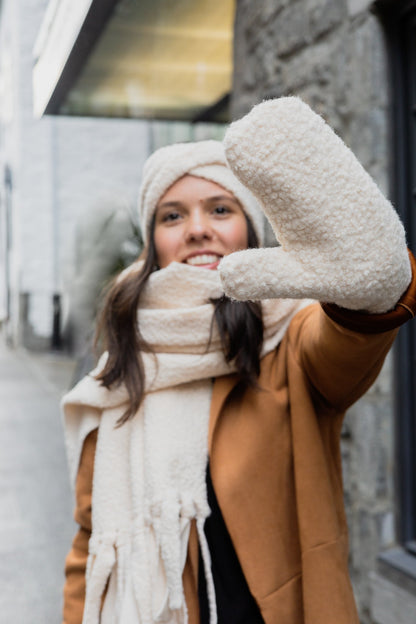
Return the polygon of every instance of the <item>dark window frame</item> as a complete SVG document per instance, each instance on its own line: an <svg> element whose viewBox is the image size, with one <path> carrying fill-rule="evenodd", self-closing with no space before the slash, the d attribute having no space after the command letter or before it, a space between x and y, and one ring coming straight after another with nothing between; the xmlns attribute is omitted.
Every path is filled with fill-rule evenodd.
<svg viewBox="0 0 416 624"><path fill-rule="evenodd" d="M416 249L416 36L411 37L416 33L416 0L379 0L374 6L383 24L388 46L391 77L391 103L393 138L392 172L393 186L393 201L404 223L410 248ZM396 525L398 541L402 552L385 553L380 557L382 565L387 563L416 579L416 383L416 323L407 323L400 331L395 347L395 470L397 501Z"/></svg>

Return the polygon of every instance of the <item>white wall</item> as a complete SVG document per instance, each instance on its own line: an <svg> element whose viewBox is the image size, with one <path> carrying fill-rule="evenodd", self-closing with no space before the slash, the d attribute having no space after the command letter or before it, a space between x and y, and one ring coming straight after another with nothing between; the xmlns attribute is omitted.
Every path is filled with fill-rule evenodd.
<svg viewBox="0 0 416 624"><path fill-rule="evenodd" d="M29 332L46 340L50 337L52 325L52 294L62 292L64 270L68 273L75 262L74 233L77 221L102 197L122 199L133 205L135 201L143 162L148 152L148 132L146 123L132 120L105 120L81 118L46 117L38 121L34 119L32 111L32 86L33 46L47 4L46 0L3 0L0 29L0 75L1 95L5 95L0 106L0 184L2 201L5 197L3 174L6 163L10 166L13 177L13 233L9 277L13 303L8 331L14 342L21 340L21 293L29 293ZM0 270L3 286L0 291L4 292L5 273L4 224L4 200L2 203L0 226Z"/></svg>

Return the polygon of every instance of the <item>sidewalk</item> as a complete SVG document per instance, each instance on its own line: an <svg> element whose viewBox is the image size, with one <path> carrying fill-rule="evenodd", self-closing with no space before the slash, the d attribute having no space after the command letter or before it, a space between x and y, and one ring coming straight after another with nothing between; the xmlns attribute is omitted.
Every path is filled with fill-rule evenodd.
<svg viewBox="0 0 416 624"><path fill-rule="evenodd" d="M22 350L9 350L0 336L0 624L58 624L61 620L61 602L64 560L75 529L72 517L73 500L68 481L65 452L59 407L59 398L68 387L73 374L74 362L64 356L51 354L30 354Z"/></svg>

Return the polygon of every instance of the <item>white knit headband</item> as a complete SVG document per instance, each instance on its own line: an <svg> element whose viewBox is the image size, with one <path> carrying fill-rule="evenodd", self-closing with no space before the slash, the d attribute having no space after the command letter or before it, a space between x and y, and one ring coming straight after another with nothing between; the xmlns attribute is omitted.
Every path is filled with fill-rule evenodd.
<svg viewBox="0 0 416 624"><path fill-rule="evenodd" d="M227 164L222 143L214 140L207 140L198 142L173 144L159 149L150 156L144 166L142 182L139 195L139 215L144 243L148 241L150 225L158 203L160 199L175 181L187 174L213 181L232 193L239 201L245 213L251 222L261 245L264 239L264 222L261 208L253 195L232 173Z"/></svg>

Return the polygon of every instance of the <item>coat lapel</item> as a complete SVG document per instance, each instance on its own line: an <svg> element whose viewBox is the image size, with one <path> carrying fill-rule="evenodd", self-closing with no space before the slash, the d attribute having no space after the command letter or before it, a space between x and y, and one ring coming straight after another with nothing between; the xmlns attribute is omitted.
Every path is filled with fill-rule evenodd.
<svg viewBox="0 0 416 624"><path fill-rule="evenodd" d="M211 452L212 442L219 416L222 410L227 398L238 381L238 376L235 374L217 377L214 382L210 411L208 441L209 455Z"/></svg>

